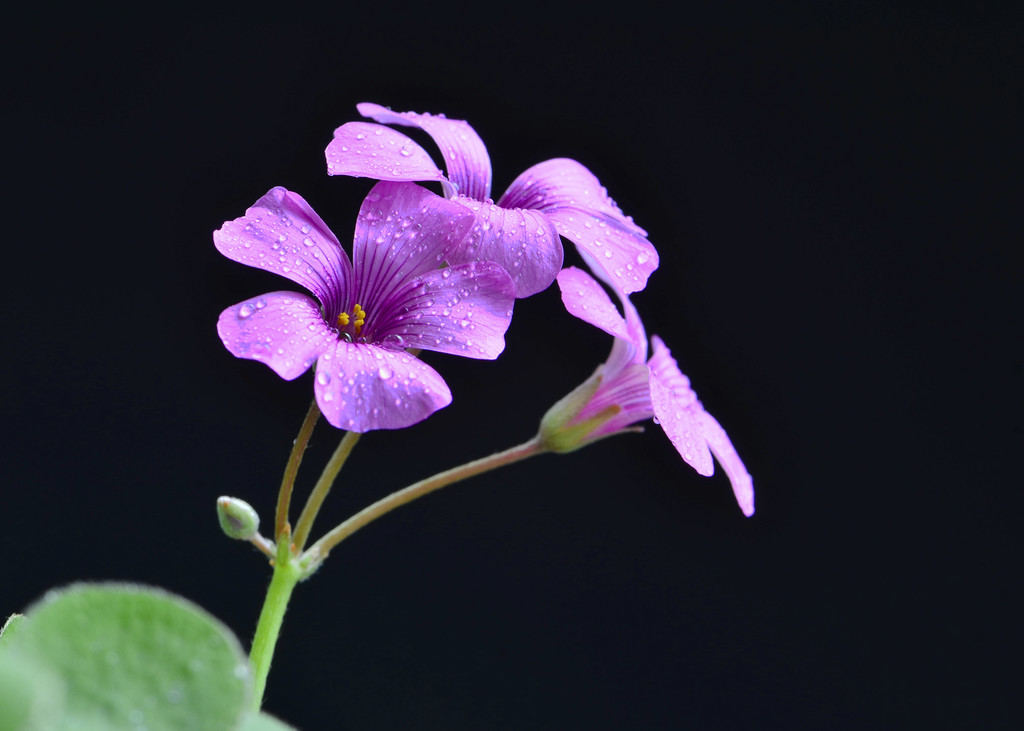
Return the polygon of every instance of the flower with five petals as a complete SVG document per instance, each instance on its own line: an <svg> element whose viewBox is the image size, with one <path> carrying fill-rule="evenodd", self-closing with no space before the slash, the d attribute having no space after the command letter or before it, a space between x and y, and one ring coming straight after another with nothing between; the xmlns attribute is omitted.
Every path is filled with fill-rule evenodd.
<svg viewBox="0 0 1024 731"><path fill-rule="evenodd" d="M658 254L646 237L646 233L621 211L588 168L571 159L551 159L533 166L518 176L496 203L491 200L492 169L483 141L467 122L428 114L394 112L376 104L363 103L356 106L360 114L383 124L351 122L338 128L326 150L328 173L387 180L439 181L447 197L475 213L476 221L470 234L450 262L493 261L507 268L516 285L516 297L526 297L548 288L561 267L563 255L559 234L573 242L595 274L622 295L641 290L658 264ZM447 176L433 161L427 151L409 137L382 124L416 127L426 132L438 146L447 165Z"/></svg>
<svg viewBox="0 0 1024 731"><path fill-rule="evenodd" d="M264 362L285 380L295 379L316 363L315 394L320 410L332 425L355 432L402 428L417 423L451 402L451 392L439 373L404 349L416 348L492 360L501 353L514 302L514 285L505 269L488 261L445 266L453 249L460 245L474 223L467 210L412 183L380 182L370 191L363 203L356 224L351 262L338 240L302 197L281 187L270 190L240 218L227 222L213 235L217 250L232 260L279 274L307 288L317 299L296 292L273 292L228 308L219 316L218 331L226 348L235 356Z"/></svg>

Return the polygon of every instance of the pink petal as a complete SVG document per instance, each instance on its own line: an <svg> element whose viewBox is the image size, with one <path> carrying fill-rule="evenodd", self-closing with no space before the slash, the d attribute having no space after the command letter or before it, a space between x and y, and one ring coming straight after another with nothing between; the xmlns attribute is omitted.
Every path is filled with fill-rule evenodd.
<svg viewBox="0 0 1024 731"><path fill-rule="evenodd" d="M418 127L430 135L441 151L448 173L448 178L456 187L456 193L481 201L490 197L492 173L489 157L483 142L470 125L462 120L450 120L441 115L420 114L412 112L394 112L377 104L361 103L356 106L360 114L382 123Z"/></svg>
<svg viewBox="0 0 1024 731"><path fill-rule="evenodd" d="M518 298L530 296L548 288L563 264L563 251L559 235L552 224L542 212L519 209L505 209L493 204L460 196L453 200L477 215L475 225L457 252L453 253L449 263L455 264L470 261L493 261L504 267L512 277Z"/></svg>
<svg viewBox="0 0 1024 731"><path fill-rule="evenodd" d="M419 422L451 402L451 394L445 382L437 372L417 358L403 351L391 351L372 345L339 341L321 355L318 361L314 386L317 402L324 416L335 427L361 433L377 429L395 429L407 427Z"/></svg>
<svg viewBox="0 0 1024 731"><path fill-rule="evenodd" d="M627 230L641 237L646 237L646 232L634 223L631 217L625 216L596 177L584 166L575 160L564 158L556 158L534 165L516 178L500 199L499 205L534 209L546 211L562 208L570 208L593 213L616 220Z"/></svg>
<svg viewBox="0 0 1024 731"><path fill-rule="evenodd" d="M620 314L607 293L594 278L581 269L569 266L562 270L557 276L563 303L570 314L598 328L615 337L632 342L625 318Z"/></svg>
<svg viewBox="0 0 1024 731"><path fill-rule="evenodd" d="M653 336L653 354L649 362L651 397L656 418L684 460L701 475L708 476L713 474L713 462L703 429L703 425L700 415L703 410L685 375L681 373L676 362L659 337Z"/></svg>
<svg viewBox="0 0 1024 731"><path fill-rule="evenodd" d="M305 295L291 292L274 292L238 304L223 311L218 322L218 332L226 348L237 357L264 362L285 380L293 380L306 371L319 355L337 339L337 334L326 325L316 302Z"/></svg>
<svg viewBox="0 0 1024 731"><path fill-rule="evenodd" d="M502 267L490 262L474 262L427 273L405 297L394 297L394 316L389 319L391 329L377 332L376 337L387 342L397 336L402 348L414 347L482 359L495 359L504 350L504 336L513 313L514 287L508 274Z"/></svg>
<svg viewBox="0 0 1024 731"><path fill-rule="evenodd" d="M350 122L336 129L334 135L325 152L329 175L345 175L395 181L445 181L443 173L435 164L427 151L406 135L381 125L362 122Z"/></svg>
<svg viewBox="0 0 1024 731"><path fill-rule="evenodd" d="M706 438L712 452L725 471L730 481L735 497L745 516L750 517L754 512L754 494L752 479L726 433L717 420L705 411L701 410L699 417Z"/></svg>
<svg viewBox="0 0 1024 731"><path fill-rule="evenodd" d="M335 236L302 197L281 187L275 187L248 209L245 216L225 223L213 236L216 248L225 256L237 262L277 273L305 287L319 299L328 315L337 315L341 296L351 289L352 266Z"/></svg>
<svg viewBox="0 0 1024 731"><path fill-rule="evenodd" d="M499 206L537 209L549 214L560 234L573 241L579 248L592 256L598 267L608 274L607 282L616 290L625 293L643 290L651 273L658 267L658 253L646 238L646 232L621 211L597 179L586 167L574 160L559 158L540 163L528 169L515 180L498 202Z"/></svg>
<svg viewBox="0 0 1024 731"><path fill-rule="evenodd" d="M632 232L617 221L574 208L560 208L545 212L559 234L574 242L598 275L617 291L626 294L642 290L645 286L650 275L658 267L658 255L655 249L644 237Z"/></svg>
<svg viewBox="0 0 1024 731"><path fill-rule="evenodd" d="M353 303L359 303L368 314L368 324L377 322L375 312L388 309L392 293L402 288L414 277L438 269L469 231L473 223L473 216L465 209L413 183L381 182L376 184L363 201L357 220L354 238L353 255L358 291Z"/></svg>

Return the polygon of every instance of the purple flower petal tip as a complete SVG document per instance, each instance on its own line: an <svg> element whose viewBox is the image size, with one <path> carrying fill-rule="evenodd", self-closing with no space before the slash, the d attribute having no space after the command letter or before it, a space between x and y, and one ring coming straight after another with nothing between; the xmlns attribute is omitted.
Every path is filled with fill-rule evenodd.
<svg viewBox="0 0 1024 731"><path fill-rule="evenodd" d="M371 345L337 341L319 358L314 385L318 405L327 420L336 427L361 433L372 430L405 428L421 421L451 402L452 396L447 384L433 368L408 353L393 351Z"/></svg>
<svg viewBox="0 0 1024 731"><path fill-rule="evenodd" d="M618 311L606 292L595 279L582 270L575 267L566 267L557 276L563 303L569 313L615 337L627 340L631 340L626 321Z"/></svg>
<svg viewBox="0 0 1024 731"><path fill-rule="evenodd" d="M427 151L406 135L381 125L362 122L350 122L336 129L332 140L325 150L328 174L370 178L380 180L403 181L445 181L444 174L434 163Z"/></svg>

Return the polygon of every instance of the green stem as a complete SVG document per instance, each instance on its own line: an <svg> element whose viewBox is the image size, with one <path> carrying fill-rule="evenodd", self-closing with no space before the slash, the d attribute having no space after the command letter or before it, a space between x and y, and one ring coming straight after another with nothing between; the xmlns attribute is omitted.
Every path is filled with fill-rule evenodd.
<svg viewBox="0 0 1024 731"><path fill-rule="evenodd" d="M394 493L369 506L345 521L326 534L312 546L306 554L318 563L323 560L332 548L367 524L403 505L438 489L462 480L548 451L537 436L526 443L448 470L416 483Z"/></svg>
<svg viewBox="0 0 1024 731"><path fill-rule="evenodd" d="M287 523L291 497L296 476L310 438L320 414L315 398L311 403L294 444L284 474L279 491L276 509L274 538L279 541Z"/></svg>
<svg viewBox="0 0 1024 731"><path fill-rule="evenodd" d="M277 546L277 559L274 565L274 571L261 612L252 644L250 657L254 678L252 705L253 711L260 711L268 674L286 609L292 593L297 584L306 574L294 560L290 550L289 530L286 528Z"/></svg>
<svg viewBox="0 0 1024 731"><path fill-rule="evenodd" d="M309 497L301 513L295 529L294 540L295 552L299 554L303 550L314 520L323 502L330 490L338 474L361 435L355 432L348 432L343 438L329 461Z"/></svg>

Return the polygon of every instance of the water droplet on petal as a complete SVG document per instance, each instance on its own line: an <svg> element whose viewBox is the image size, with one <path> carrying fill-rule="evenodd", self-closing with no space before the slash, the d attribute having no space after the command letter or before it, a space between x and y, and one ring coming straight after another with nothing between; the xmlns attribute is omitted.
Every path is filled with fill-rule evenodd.
<svg viewBox="0 0 1024 731"><path fill-rule="evenodd" d="M238 317L243 318L248 318L253 314L254 310L252 306L248 303L244 303L239 309L238 313Z"/></svg>
<svg viewBox="0 0 1024 731"><path fill-rule="evenodd" d="M325 386L329 384L331 379L330 374L323 370L317 372L316 380L320 385Z"/></svg>

